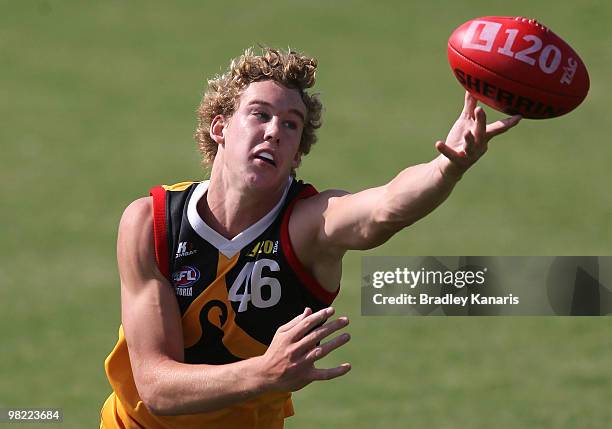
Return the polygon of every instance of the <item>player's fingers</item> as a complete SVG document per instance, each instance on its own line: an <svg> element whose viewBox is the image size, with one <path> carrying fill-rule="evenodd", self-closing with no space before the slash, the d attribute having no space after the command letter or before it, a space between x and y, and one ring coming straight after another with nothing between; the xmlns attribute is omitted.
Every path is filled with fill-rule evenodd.
<svg viewBox="0 0 612 429"><path fill-rule="evenodd" d="M505 132L519 123L522 118L522 115L514 115L514 116L503 119L495 122L486 126L486 135L488 140L496 136Z"/></svg>
<svg viewBox="0 0 612 429"><path fill-rule="evenodd" d="M462 113L462 115L466 118L474 119L474 109L476 108L477 102L477 101L474 96L467 91L465 92L464 103L464 107Z"/></svg>
<svg viewBox="0 0 612 429"><path fill-rule="evenodd" d="M318 343L333 333L345 327L350 323L347 317L341 317L337 319L329 322L313 330L313 331L306 335L297 344L297 350L305 353L313 348Z"/></svg>
<svg viewBox="0 0 612 429"><path fill-rule="evenodd" d="M337 336L331 340L321 344L309 352L305 357L305 361L314 364L315 361L323 358L336 349L347 343L351 339L350 334L344 332L344 334Z"/></svg>
<svg viewBox="0 0 612 429"><path fill-rule="evenodd" d="M350 363L344 363L338 367L326 369L321 369L313 368L311 371L311 378L314 380L330 380L344 375L350 371L351 367Z"/></svg>
<svg viewBox="0 0 612 429"><path fill-rule="evenodd" d="M291 329L291 337L294 339L302 339L305 335L316 327L325 322L329 317L333 315L335 310L331 307L327 307L312 314L304 318L294 325Z"/></svg>
<svg viewBox="0 0 612 429"><path fill-rule="evenodd" d="M479 106L475 110L475 117L476 119L475 124L474 135L476 142L476 144L481 145L485 144L486 134L486 114L483 108Z"/></svg>
<svg viewBox="0 0 612 429"><path fill-rule="evenodd" d="M461 158L462 158L461 154L460 154L441 141L437 141L435 145L436 149L450 160L454 162L461 162Z"/></svg>
<svg viewBox="0 0 612 429"><path fill-rule="evenodd" d="M478 149L477 146L476 140L474 135L471 131L467 131L464 135L465 144L464 148L464 152L466 157L470 157L476 153Z"/></svg>
<svg viewBox="0 0 612 429"><path fill-rule="evenodd" d="M305 318L312 314L312 310L308 307L306 307L303 312L285 324L279 327L278 330L280 332L284 332L289 330L292 328Z"/></svg>

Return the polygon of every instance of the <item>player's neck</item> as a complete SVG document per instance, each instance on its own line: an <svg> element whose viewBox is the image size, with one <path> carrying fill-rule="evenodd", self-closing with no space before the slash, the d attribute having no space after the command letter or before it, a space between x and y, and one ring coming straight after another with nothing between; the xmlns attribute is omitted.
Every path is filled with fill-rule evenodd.
<svg viewBox="0 0 612 429"><path fill-rule="evenodd" d="M270 190L262 190L250 189L242 185L239 180L232 180L228 177L221 174L216 176L213 170L206 195L198 203L198 212L207 225L226 238L231 239L261 219L273 209L283 196L286 183L271 192Z"/></svg>

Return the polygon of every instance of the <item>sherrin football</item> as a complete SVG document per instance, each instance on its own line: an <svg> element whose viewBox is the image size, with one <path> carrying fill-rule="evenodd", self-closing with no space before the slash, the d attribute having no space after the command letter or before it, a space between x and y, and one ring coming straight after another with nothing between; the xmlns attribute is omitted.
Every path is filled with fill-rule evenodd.
<svg viewBox="0 0 612 429"><path fill-rule="evenodd" d="M549 29L533 19L518 17L508 17L491 16L471 20L463 24L454 31L448 40L448 58L454 74L461 85L483 103L507 114L521 114L524 118L543 119L561 116L576 108L585 98L589 89L589 77L585 65L576 52L564 41Z"/></svg>

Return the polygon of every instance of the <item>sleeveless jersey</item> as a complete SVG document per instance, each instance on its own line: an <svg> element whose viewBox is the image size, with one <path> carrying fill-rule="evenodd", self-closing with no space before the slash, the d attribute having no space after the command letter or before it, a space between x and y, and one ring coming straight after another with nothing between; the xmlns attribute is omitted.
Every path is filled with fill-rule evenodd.
<svg viewBox="0 0 612 429"><path fill-rule="evenodd" d="M289 218L296 201L318 193L313 187L290 178L283 197L268 214L230 241L208 226L198 214L197 203L205 194L209 182L185 182L170 186L159 186L152 189L155 248L158 267L173 287L182 318L185 364L226 364L264 354L277 329L309 307L316 311L331 304L337 293L328 293L302 265L294 253L288 231ZM294 414L289 392L263 394L251 400L214 412L176 416L156 416L148 411L139 397L134 381L123 330L120 326L118 343L105 361L106 372L113 391L103 406L101 428L282 428L284 418Z"/></svg>

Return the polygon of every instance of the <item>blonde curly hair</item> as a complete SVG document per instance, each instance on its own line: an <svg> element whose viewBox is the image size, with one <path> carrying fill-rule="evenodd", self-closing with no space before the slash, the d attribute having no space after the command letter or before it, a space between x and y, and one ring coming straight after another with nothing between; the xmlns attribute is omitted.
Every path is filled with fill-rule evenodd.
<svg viewBox="0 0 612 429"><path fill-rule="evenodd" d="M262 47L262 55L255 55L252 48L246 49L243 55L232 60L228 70L223 74L208 81L208 88L203 97L197 111L198 124L195 134L195 138L203 158L203 165L211 165L217 153L217 144L210 136L209 132L212 121L218 114L230 118L238 106L240 94L253 82L267 80L273 80L288 88L297 89L306 107L305 121L298 152L303 155L308 154L317 137L315 132L321 125L322 105L317 94L308 94L304 89L314 86L317 64L317 60L288 49L286 53L267 47Z"/></svg>

